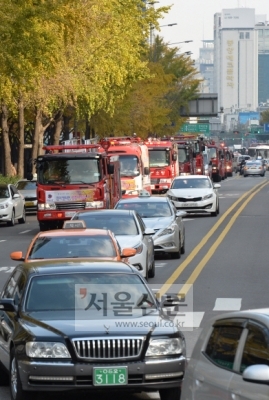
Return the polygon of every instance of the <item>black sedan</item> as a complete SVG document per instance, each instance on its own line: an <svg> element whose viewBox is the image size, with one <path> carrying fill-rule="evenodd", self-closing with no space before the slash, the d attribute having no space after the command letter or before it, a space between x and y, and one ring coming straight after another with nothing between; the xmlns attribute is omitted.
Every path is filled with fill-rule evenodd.
<svg viewBox="0 0 269 400"><path fill-rule="evenodd" d="M161 302L157 301L144 279L135 268L123 262L107 261L88 261L72 262L68 260L24 263L17 266L3 289L0 300L0 357L1 365L0 382L4 383L5 377L9 376L11 400L28 400L35 397L35 392L73 390L105 391L109 390L138 392L159 390L162 400L179 400L181 384L185 369L185 343L184 336L170 317L165 314L165 307L178 304L175 297L166 298Z"/></svg>

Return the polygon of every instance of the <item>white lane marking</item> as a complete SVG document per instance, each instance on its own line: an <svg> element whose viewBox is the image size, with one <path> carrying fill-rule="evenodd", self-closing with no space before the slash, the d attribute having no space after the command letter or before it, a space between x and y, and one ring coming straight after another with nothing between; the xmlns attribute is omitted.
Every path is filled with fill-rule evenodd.
<svg viewBox="0 0 269 400"><path fill-rule="evenodd" d="M32 230L25 230L27 231L19 232L19 234L23 234L31 231Z"/></svg>
<svg viewBox="0 0 269 400"><path fill-rule="evenodd" d="M157 263L156 262L155 267L160 268L161 268L167 265L168 264L164 262L162 263Z"/></svg>
<svg viewBox="0 0 269 400"><path fill-rule="evenodd" d="M215 302L215 307L214 305L213 311L237 311L241 309L241 306L242 298L217 298Z"/></svg>
<svg viewBox="0 0 269 400"><path fill-rule="evenodd" d="M0 267L0 272L9 273L10 273L16 268L14 267Z"/></svg>
<svg viewBox="0 0 269 400"><path fill-rule="evenodd" d="M0 242L5 242L7 240L0 240Z"/></svg>

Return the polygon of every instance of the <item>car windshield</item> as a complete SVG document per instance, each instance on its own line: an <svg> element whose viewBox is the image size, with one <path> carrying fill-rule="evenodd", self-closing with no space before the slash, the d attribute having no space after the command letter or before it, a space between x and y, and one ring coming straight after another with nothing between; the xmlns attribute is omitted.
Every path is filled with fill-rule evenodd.
<svg viewBox="0 0 269 400"><path fill-rule="evenodd" d="M110 230L116 235L137 235L139 234L137 225L132 215L124 215L116 214L110 215L106 213L98 214L96 216L94 212L89 214L82 213L75 216L74 219L82 219L85 221L87 228L104 229Z"/></svg>
<svg viewBox="0 0 269 400"><path fill-rule="evenodd" d="M18 190L36 190L36 181L19 181L16 186Z"/></svg>
<svg viewBox="0 0 269 400"><path fill-rule="evenodd" d="M41 311L50 311L85 310L101 316L104 311L124 310L126 316L126 307L130 312L137 310L143 311L147 308L156 308L154 299L151 293L138 275L133 274L111 273L72 273L57 275L36 276L31 279L26 298L25 305L26 312Z"/></svg>
<svg viewBox="0 0 269 400"><path fill-rule="evenodd" d="M0 188L0 198L9 198L9 192L7 188Z"/></svg>
<svg viewBox="0 0 269 400"><path fill-rule="evenodd" d="M246 161L246 166L260 166L262 163L259 161L248 161L247 163Z"/></svg>
<svg viewBox="0 0 269 400"><path fill-rule="evenodd" d="M171 208L170 208L168 203L166 202L140 202L142 203L136 202L121 202L121 200L117 206L118 209L134 210L138 212L142 218L149 218L170 217L172 214Z"/></svg>
<svg viewBox="0 0 269 400"><path fill-rule="evenodd" d="M150 167L166 166L170 165L169 151L165 149L155 149L153 150L149 150Z"/></svg>
<svg viewBox="0 0 269 400"><path fill-rule="evenodd" d="M197 178L191 179L186 178L182 179L175 179L172 184L171 187L171 189L179 189L194 188L192 189L201 188L210 188L212 187L209 180L207 179L203 179Z"/></svg>
<svg viewBox="0 0 269 400"><path fill-rule="evenodd" d="M71 258L86 257L116 257L116 250L110 236L105 236L97 235L93 237L90 237L74 235L75 236L61 237L39 237L35 242L31 250L28 258L32 260L37 259Z"/></svg>

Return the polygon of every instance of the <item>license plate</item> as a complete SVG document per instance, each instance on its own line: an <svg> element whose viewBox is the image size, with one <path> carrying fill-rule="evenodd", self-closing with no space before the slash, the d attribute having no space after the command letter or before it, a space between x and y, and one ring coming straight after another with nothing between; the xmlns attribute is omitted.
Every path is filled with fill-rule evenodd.
<svg viewBox="0 0 269 400"><path fill-rule="evenodd" d="M198 205L195 203L186 203L185 202L184 207L195 207Z"/></svg>
<svg viewBox="0 0 269 400"><path fill-rule="evenodd" d="M74 211L72 212L65 212L65 217L70 218L71 218L77 213Z"/></svg>
<svg viewBox="0 0 269 400"><path fill-rule="evenodd" d="M28 201L26 201L25 204L26 207L30 207L35 205L34 202Z"/></svg>
<svg viewBox="0 0 269 400"><path fill-rule="evenodd" d="M97 386L116 385L127 385L128 381L128 371L127 367L122 367L98 368L94 367L93 370L93 385Z"/></svg>

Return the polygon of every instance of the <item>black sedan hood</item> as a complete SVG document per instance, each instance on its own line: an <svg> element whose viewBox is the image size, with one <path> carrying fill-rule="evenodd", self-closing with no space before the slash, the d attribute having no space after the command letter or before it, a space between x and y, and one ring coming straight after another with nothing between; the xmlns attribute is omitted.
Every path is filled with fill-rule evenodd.
<svg viewBox="0 0 269 400"><path fill-rule="evenodd" d="M49 312L33 312L22 316L20 322L23 327L33 339L50 340L55 340L60 337L76 338L85 337L91 337L113 335L123 336L146 335L150 332L158 335L175 333L178 329L174 326L173 322L166 317L158 310L147 310L147 315L142 316L133 314L132 317L117 317L113 318L105 317L100 318L80 319L73 311Z"/></svg>

